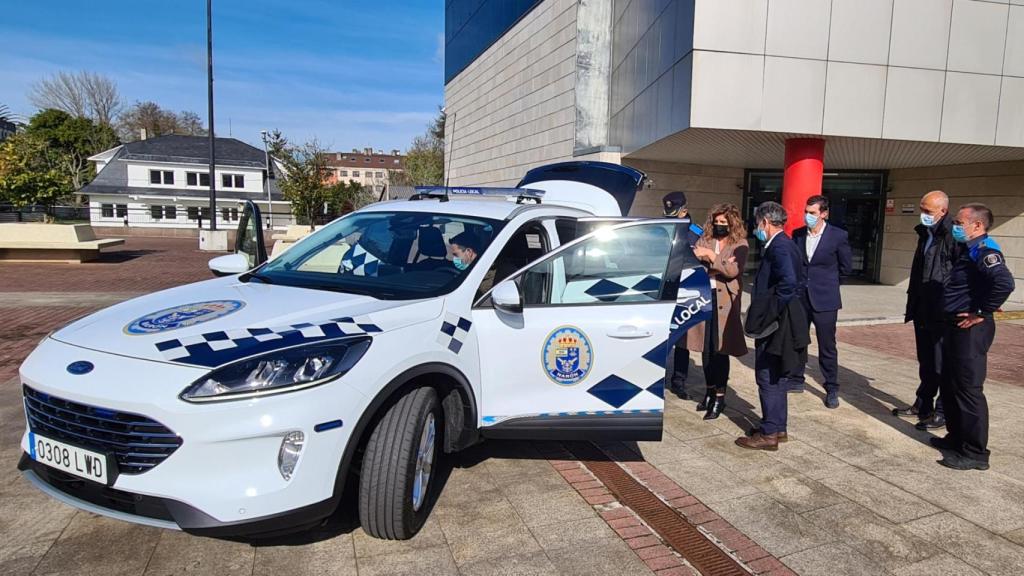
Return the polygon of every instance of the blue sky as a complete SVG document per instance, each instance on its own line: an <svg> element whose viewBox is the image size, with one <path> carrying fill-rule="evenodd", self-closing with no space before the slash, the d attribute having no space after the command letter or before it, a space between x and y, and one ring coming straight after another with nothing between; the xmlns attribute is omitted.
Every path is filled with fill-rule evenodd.
<svg viewBox="0 0 1024 576"><path fill-rule="evenodd" d="M356 148L405 149L415 135L422 133L443 100L443 3L439 0L214 0L215 117L218 137L231 135L256 145L261 129L279 128L294 142L316 137L331 151ZM98 3L75 0L48 0L44 2L16 2L7 6L0 24L0 102L26 118L35 111L26 97L31 83L58 70L89 70L113 77L126 101L151 100L176 111L192 110L206 120L205 0L108 0Z"/></svg>

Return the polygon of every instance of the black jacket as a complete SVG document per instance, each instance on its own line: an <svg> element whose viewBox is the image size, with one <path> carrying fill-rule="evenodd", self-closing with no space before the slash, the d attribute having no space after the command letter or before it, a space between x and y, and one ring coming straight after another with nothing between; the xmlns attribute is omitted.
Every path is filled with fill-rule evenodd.
<svg viewBox="0 0 1024 576"><path fill-rule="evenodd" d="M782 373L789 372L805 363L810 340L807 313L798 295L802 286L803 278L798 250L792 240L780 233L772 241L764 253L761 264L755 278L751 303L747 313L745 328L747 334L758 339L758 344L765 343L767 353L780 358Z"/></svg>
<svg viewBox="0 0 1024 576"><path fill-rule="evenodd" d="M924 249L928 240L928 228L922 224L916 225L915 230L919 237L913 260L907 293L907 302L905 314L905 322L913 321L926 325L939 325L943 322L944 292L953 264L957 258L960 250L952 236L952 217L948 214L933 226L933 241L926 253Z"/></svg>

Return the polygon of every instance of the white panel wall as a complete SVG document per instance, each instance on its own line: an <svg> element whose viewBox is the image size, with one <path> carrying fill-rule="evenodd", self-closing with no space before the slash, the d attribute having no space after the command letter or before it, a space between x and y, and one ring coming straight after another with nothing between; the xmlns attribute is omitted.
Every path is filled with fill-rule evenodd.
<svg viewBox="0 0 1024 576"><path fill-rule="evenodd" d="M814 135L827 135L989 145L1024 146L1024 101L1012 98L1020 94L1019 78L1024 78L1024 0L670 0L652 1L620 0L624 6L614 32L613 60L620 67L613 81L613 140L629 153L687 127L739 129ZM665 18L677 18L672 30L693 30L692 44L674 37L672 53L682 62L679 51L692 46L692 76L687 82L677 64L667 73L663 57L652 55L655 49L668 53L665 36L653 37L653 31L668 29ZM658 108L654 128L647 124L650 115L643 109L653 101ZM672 73L672 94L661 75ZM688 107L688 122L681 125L683 105ZM669 128L660 119L667 115L673 119Z"/></svg>

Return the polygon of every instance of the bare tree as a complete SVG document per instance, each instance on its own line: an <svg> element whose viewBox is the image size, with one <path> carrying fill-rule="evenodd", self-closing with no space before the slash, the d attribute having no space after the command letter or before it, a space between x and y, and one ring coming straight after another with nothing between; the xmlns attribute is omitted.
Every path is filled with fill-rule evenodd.
<svg viewBox="0 0 1024 576"><path fill-rule="evenodd" d="M198 114L190 111L184 111L177 113L160 107L157 103L150 101L137 102L129 107L120 115L118 129L121 140L127 142L139 140L141 129L145 129L148 137L153 137L171 134L201 136L208 134Z"/></svg>
<svg viewBox="0 0 1024 576"><path fill-rule="evenodd" d="M33 84L29 93L29 100L40 109L58 109L76 117L88 118L99 124L111 126L121 107L121 101L116 83L108 77L87 71L72 72L60 71Z"/></svg>

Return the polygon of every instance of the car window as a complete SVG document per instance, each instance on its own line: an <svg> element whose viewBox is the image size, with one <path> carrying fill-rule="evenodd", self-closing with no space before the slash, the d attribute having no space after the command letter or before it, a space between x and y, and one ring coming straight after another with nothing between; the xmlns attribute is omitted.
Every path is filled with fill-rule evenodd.
<svg viewBox="0 0 1024 576"><path fill-rule="evenodd" d="M526 305L566 305L629 302L653 302L659 299L664 277L672 251L672 240L675 233L674 224L647 224L643 225L600 229L593 236L555 256L534 265L517 279Z"/></svg>
<svg viewBox="0 0 1024 576"><path fill-rule="evenodd" d="M489 246L502 223L496 220L414 212L370 212L351 214L321 229L262 268L258 277L269 282L303 287L353 292L391 299L408 299L430 297L449 292L458 286ZM455 267L451 246L453 240L475 245L476 257L461 269Z"/></svg>
<svg viewBox="0 0 1024 576"><path fill-rule="evenodd" d="M550 242L541 220L535 220L524 224L511 236L501 249L491 267L485 275L474 299L478 299L491 288L531 262L540 258L550 250Z"/></svg>

